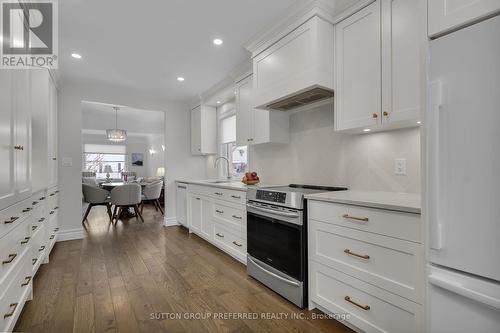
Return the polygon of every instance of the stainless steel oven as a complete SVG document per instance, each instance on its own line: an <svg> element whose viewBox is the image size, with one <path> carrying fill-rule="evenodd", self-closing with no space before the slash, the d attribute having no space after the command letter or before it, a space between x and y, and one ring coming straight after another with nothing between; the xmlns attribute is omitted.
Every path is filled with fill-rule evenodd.
<svg viewBox="0 0 500 333"><path fill-rule="evenodd" d="M291 302L302 308L307 305L307 228L306 223L307 205L304 199L305 194L317 192L324 192L332 190L342 190L346 188L293 185L282 187L258 188L249 189L247 193L247 270L248 274L261 282Z"/></svg>

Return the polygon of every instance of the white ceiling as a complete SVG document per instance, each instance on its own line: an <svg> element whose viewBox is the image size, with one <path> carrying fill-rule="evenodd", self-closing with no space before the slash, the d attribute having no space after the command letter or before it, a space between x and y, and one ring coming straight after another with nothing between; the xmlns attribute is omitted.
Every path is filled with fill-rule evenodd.
<svg viewBox="0 0 500 333"><path fill-rule="evenodd" d="M118 127L127 130L127 134L130 136L149 137L163 135L165 130L164 119L165 121L165 113L160 111L154 111L137 109L124 106L120 106L118 113ZM82 102L82 134L102 135L105 138L105 130L111 128L115 128L115 112L112 105L100 103L86 102Z"/></svg>
<svg viewBox="0 0 500 333"><path fill-rule="evenodd" d="M172 100L184 101L204 91L225 77L230 70L249 58L250 54L241 46L264 27L286 14L286 10L295 0L137 0L65 0L59 2L59 24L60 46L59 55L62 80L76 80L93 84L103 83L122 87L126 89L143 91ZM219 48L213 45L212 40L217 37L223 39L224 43ZM70 57L73 52L81 54L83 58L79 61ZM175 78L181 74L186 80L180 84Z"/></svg>

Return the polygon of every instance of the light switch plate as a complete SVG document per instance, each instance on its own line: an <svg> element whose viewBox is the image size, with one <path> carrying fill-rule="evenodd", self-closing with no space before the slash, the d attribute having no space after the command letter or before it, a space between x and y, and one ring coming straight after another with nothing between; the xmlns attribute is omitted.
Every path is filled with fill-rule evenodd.
<svg viewBox="0 0 500 333"><path fill-rule="evenodd" d="M72 162L72 158L70 157L63 157L62 160L62 166L65 167L72 167L73 163Z"/></svg>
<svg viewBox="0 0 500 333"><path fill-rule="evenodd" d="M401 175L405 176L407 173L407 160L405 159L395 159L394 170L394 174L397 175Z"/></svg>

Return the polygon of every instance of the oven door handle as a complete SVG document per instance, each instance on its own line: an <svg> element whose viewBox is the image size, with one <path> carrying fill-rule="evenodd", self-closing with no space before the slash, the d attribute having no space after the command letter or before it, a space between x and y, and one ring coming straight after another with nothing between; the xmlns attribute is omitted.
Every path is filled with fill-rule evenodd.
<svg viewBox="0 0 500 333"><path fill-rule="evenodd" d="M297 287L300 287L300 283L297 282L292 280L287 279L279 275L268 270L257 263L250 257L248 255L247 259L251 261L254 265L266 273L284 282Z"/></svg>
<svg viewBox="0 0 500 333"><path fill-rule="evenodd" d="M279 216L294 218L298 218L299 217L299 213L291 212L284 212L266 208L264 208L248 203L247 206L259 211L268 213L273 214Z"/></svg>

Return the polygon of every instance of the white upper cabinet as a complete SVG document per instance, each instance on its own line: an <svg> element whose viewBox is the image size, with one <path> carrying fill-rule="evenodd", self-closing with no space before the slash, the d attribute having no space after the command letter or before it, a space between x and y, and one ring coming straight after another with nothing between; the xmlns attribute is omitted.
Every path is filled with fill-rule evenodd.
<svg viewBox="0 0 500 333"><path fill-rule="evenodd" d="M313 17L262 51L256 51L253 55L254 96L252 106L259 108L267 108L272 104L287 97L315 87L325 88L333 91L333 25L317 16Z"/></svg>
<svg viewBox="0 0 500 333"><path fill-rule="evenodd" d="M235 92L236 90L237 134L237 145L247 145L267 143L289 143L289 117L287 113L278 111L276 112L253 108L253 76L251 75L236 83Z"/></svg>
<svg viewBox="0 0 500 333"><path fill-rule="evenodd" d="M336 58L336 72L335 107L336 126L337 130L374 126L380 123L381 103L381 47L380 24L380 3L377 1L342 21L335 26Z"/></svg>
<svg viewBox="0 0 500 333"><path fill-rule="evenodd" d="M27 70L0 70L0 125L2 129L0 132L0 210L26 198L31 194L31 118L30 85L30 72Z"/></svg>
<svg viewBox="0 0 500 333"><path fill-rule="evenodd" d="M429 36L434 37L438 36L447 32L452 31L472 23L500 11L500 0L428 0L428 30Z"/></svg>
<svg viewBox="0 0 500 333"><path fill-rule="evenodd" d="M419 44L420 22L418 14L419 10L419 2L414 0L382 0L382 96L382 124L389 125L400 123L413 126L420 119L421 99L420 91L421 75L420 53Z"/></svg>
<svg viewBox="0 0 500 333"><path fill-rule="evenodd" d="M420 88L421 78L418 20L418 2L413 0L378 0L335 25L336 48L335 75L336 79L335 100L335 129L339 131L348 130L354 132L367 128L374 130L394 129L404 127L415 126L420 118L421 100Z"/></svg>
<svg viewBox="0 0 500 333"><path fill-rule="evenodd" d="M32 130L33 144L32 159L33 191L37 191L49 187L57 185L58 164L57 157L57 91L49 71L45 69L37 69L32 71L31 88L32 86Z"/></svg>
<svg viewBox="0 0 500 333"><path fill-rule="evenodd" d="M214 107L204 105L200 105L191 110L191 151L193 155L205 155L217 153L216 140L216 108Z"/></svg>

